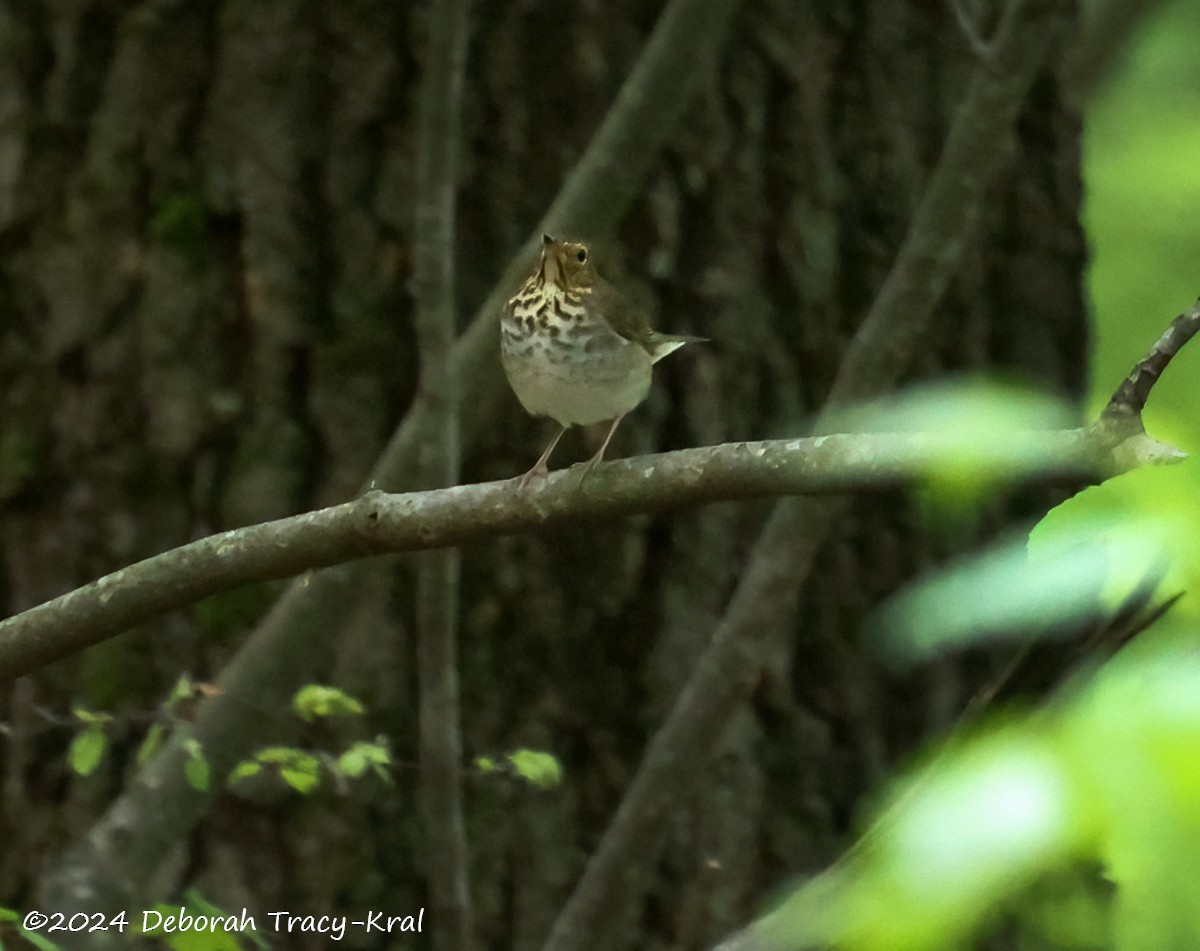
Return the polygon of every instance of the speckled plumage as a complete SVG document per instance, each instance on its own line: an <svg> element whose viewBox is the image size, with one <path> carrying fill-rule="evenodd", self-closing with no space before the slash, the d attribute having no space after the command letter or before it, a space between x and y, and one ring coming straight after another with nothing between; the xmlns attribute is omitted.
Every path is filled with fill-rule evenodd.
<svg viewBox="0 0 1200 951"><path fill-rule="evenodd" d="M501 355L508 380L521 403L530 414L549 416L563 428L523 480L548 472L547 461L563 431L572 426L612 420L607 438L589 465L600 460L621 418L645 399L649 390L652 364L683 345L703 338L661 334L652 330L645 318L624 296L595 272L586 245L572 242L559 242L544 234L539 266L505 307L501 323Z"/></svg>

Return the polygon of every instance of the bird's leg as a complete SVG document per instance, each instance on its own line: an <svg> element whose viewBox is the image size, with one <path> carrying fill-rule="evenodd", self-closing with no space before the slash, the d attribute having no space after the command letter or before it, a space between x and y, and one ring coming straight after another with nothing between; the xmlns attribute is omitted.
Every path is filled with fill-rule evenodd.
<svg viewBox="0 0 1200 951"><path fill-rule="evenodd" d="M547 447L530 470L514 479L517 485L523 487L527 485L536 477L545 477L549 475L548 461L555 448L565 432L567 431L567 427L563 426Z"/></svg>
<svg viewBox="0 0 1200 951"><path fill-rule="evenodd" d="M584 479L594 466L596 464L601 461L608 446L619 424L624 417L624 414L613 419L607 434L600 448L589 460L582 464L582 468L580 480L580 485L582 485Z"/></svg>

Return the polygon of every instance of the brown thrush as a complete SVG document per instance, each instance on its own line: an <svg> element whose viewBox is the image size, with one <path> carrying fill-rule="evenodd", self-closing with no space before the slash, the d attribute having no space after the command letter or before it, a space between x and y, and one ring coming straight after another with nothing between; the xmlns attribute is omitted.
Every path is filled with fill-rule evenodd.
<svg viewBox="0 0 1200 951"><path fill-rule="evenodd" d="M532 414L551 417L562 427L532 468L519 478L521 483L548 472L548 459L564 433L571 425L586 425L612 420L599 451L585 464L589 467L600 461L621 419L648 396L652 365L686 343L704 340L693 336L661 334L651 329L645 317L624 295L596 273L585 244L561 241L544 234L539 265L505 307L501 324L502 361L510 383L523 407Z"/></svg>

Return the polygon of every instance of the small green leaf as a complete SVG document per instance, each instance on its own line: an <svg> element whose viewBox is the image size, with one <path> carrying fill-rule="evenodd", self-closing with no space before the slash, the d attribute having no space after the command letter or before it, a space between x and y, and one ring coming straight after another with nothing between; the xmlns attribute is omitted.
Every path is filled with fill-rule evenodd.
<svg viewBox="0 0 1200 951"><path fill-rule="evenodd" d="M320 781L319 771L309 771L293 768L283 768L280 773L285 782L299 793L307 795L319 787Z"/></svg>
<svg viewBox="0 0 1200 951"><path fill-rule="evenodd" d="M517 774L528 782L542 789L551 789L558 786L562 779L562 768L558 760L552 755L546 752L527 749L519 749L507 755L507 760Z"/></svg>
<svg viewBox="0 0 1200 951"><path fill-rule="evenodd" d="M62 951L61 946L38 933L30 931L22 927L18 927L18 932L24 940L28 942L40 951ZM0 951L3 951L3 946L0 944Z"/></svg>
<svg viewBox="0 0 1200 951"><path fill-rule="evenodd" d="M365 712L365 707L357 700L339 689L323 685L310 684L298 690L293 699L293 707L298 716L307 722L312 722L317 718L337 716L359 716Z"/></svg>
<svg viewBox="0 0 1200 951"><path fill-rule="evenodd" d="M227 785L232 786L241 780L248 779L262 772L263 766L259 762L252 760L246 760L237 764L230 773L227 779Z"/></svg>
<svg viewBox="0 0 1200 951"><path fill-rule="evenodd" d="M166 737L166 727L160 723L154 723L150 727L137 752L137 761L139 765L144 765L162 746Z"/></svg>
<svg viewBox="0 0 1200 951"><path fill-rule="evenodd" d="M188 755L188 759L185 765L185 775L189 784L196 790L200 792L207 792L211 785L211 769L199 741L193 738L189 738L184 742L184 747Z"/></svg>
<svg viewBox="0 0 1200 951"><path fill-rule="evenodd" d="M289 765L300 757L312 755L297 747L275 746L262 748L255 755L255 759L264 766L273 767L279 767Z"/></svg>
<svg viewBox="0 0 1200 951"><path fill-rule="evenodd" d="M290 747L270 747L256 753L255 759L266 767L274 769L287 784L297 791L307 795L318 787L320 782L320 762L316 756L301 749Z"/></svg>
<svg viewBox="0 0 1200 951"><path fill-rule="evenodd" d="M368 769L372 769L377 773L390 781L390 775L385 768L391 765L391 757L386 745L380 742L358 742L342 753L336 762L337 771L350 778L360 778Z"/></svg>
<svg viewBox="0 0 1200 951"><path fill-rule="evenodd" d="M189 675L185 673L179 677L168 696L164 704L166 710L171 710L179 704L192 698L196 690L196 686Z"/></svg>
<svg viewBox="0 0 1200 951"><path fill-rule="evenodd" d="M481 773L486 775L502 771L501 767L494 758L485 756L478 756L474 761L475 768Z"/></svg>
<svg viewBox="0 0 1200 951"><path fill-rule="evenodd" d="M90 725L97 724L104 724L110 722L112 718L111 714L90 711L82 707L75 707L72 711L73 716L82 723Z"/></svg>
<svg viewBox="0 0 1200 951"><path fill-rule="evenodd" d="M27 929L23 925L24 916L16 910L5 907L0 907L0 924L10 923L14 925L16 933L27 942L41 951L62 951L58 945L34 931ZM4 951L6 946L0 937L0 951Z"/></svg>
<svg viewBox="0 0 1200 951"><path fill-rule="evenodd" d="M98 723L94 723L73 737L67 758L71 767L80 776L90 776L102 761L108 742L102 726Z"/></svg>

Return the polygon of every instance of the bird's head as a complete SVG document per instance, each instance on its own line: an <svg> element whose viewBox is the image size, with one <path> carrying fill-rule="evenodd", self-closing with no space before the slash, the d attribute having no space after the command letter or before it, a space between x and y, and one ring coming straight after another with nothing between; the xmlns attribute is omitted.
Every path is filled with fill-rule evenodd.
<svg viewBox="0 0 1200 951"><path fill-rule="evenodd" d="M543 234L539 272L543 283L553 284L562 289L588 287L594 284L595 280L588 248L584 243L565 241L558 241L547 234Z"/></svg>

